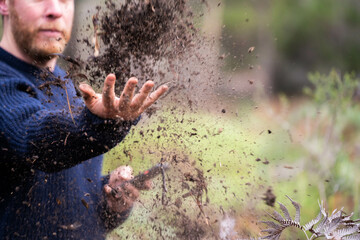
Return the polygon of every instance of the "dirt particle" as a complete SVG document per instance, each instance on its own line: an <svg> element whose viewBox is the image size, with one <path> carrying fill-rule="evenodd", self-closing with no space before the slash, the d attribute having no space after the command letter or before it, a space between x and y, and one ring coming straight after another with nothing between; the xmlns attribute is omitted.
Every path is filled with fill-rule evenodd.
<svg viewBox="0 0 360 240"><path fill-rule="evenodd" d="M87 200L81 199L81 203L86 207L87 210L89 207L88 203L85 201Z"/></svg>
<svg viewBox="0 0 360 240"><path fill-rule="evenodd" d="M248 53L252 53L255 49L255 47L253 46L248 49Z"/></svg>
<svg viewBox="0 0 360 240"><path fill-rule="evenodd" d="M265 194L265 197L261 199L263 199L265 201L266 205L273 207L274 207L276 199L276 197L272 191L272 189L270 188L268 188Z"/></svg>
<svg viewBox="0 0 360 240"><path fill-rule="evenodd" d="M269 162L266 158L265 161L261 162L265 165L268 165L269 163Z"/></svg>

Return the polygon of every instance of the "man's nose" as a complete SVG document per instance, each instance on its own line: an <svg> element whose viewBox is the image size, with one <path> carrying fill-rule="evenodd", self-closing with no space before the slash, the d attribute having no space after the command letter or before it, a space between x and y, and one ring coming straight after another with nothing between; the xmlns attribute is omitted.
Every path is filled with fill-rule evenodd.
<svg viewBox="0 0 360 240"><path fill-rule="evenodd" d="M63 9L59 0L45 0L45 16L48 18L53 19L60 18L63 14Z"/></svg>

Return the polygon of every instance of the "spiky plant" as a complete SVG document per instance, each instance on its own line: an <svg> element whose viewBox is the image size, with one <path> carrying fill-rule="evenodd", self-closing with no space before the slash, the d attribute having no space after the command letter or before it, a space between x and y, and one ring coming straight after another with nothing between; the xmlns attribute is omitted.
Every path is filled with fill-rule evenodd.
<svg viewBox="0 0 360 240"><path fill-rule="evenodd" d="M283 217L279 212L275 211L269 215L274 221L260 221L270 227L264 230L261 230L268 234L260 239L278 240L285 229L289 227L295 227L302 230L308 240L312 240L317 238L321 238L337 240L360 240L360 219L355 220L351 220L352 214L348 215L344 214L343 209L339 210L335 209L330 215L326 212L323 202L319 203L320 211L316 218L304 225L301 225L300 220L300 204L294 201L289 197L287 196L296 210L295 218L292 219L287 208L283 204L279 203L280 208L283 214Z"/></svg>

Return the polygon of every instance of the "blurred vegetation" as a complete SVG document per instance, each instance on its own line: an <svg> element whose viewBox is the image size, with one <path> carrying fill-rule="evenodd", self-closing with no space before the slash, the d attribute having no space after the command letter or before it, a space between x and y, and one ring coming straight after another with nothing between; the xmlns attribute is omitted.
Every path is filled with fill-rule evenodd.
<svg viewBox="0 0 360 240"><path fill-rule="evenodd" d="M328 179L331 183L326 186L324 193L327 199L330 200L332 207L340 208L340 201L350 211L355 211L355 216L360 217L359 206L360 198L359 194L360 186L360 180L356 177L360 172L360 164L358 160L360 156L360 145L358 144L360 137L360 109L356 91L359 81L354 74L345 74L342 76L334 70L328 75L324 75L317 73L309 74L309 80L316 87L313 89L305 88L305 93L310 96L314 103L312 107L317 109L316 120L316 127L309 136L310 141L315 139L319 147L319 151L308 151L311 159L311 162L308 170L316 173L321 179Z"/></svg>
<svg viewBox="0 0 360 240"><path fill-rule="evenodd" d="M313 88L308 87L303 90L309 98L301 103L297 108L290 108L288 98L283 97L282 106L289 114L278 119L291 133L294 138L292 146L284 151L284 155L294 168L300 168L292 180L286 183L291 186L300 177L302 187L313 186L318 194L318 199L312 196L312 201L306 201L306 197L302 195L296 195L296 200L302 204L304 220L314 216L317 200L323 200L330 211L343 208L346 213L354 212L354 218L359 218L360 214L359 204L360 200L360 181L357 177L360 173L360 164L358 160L360 156L360 107L359 102L356 98L356 91L359 81L354 74L347 74L341 75L333 69L329 74L311 73L308 78ZM279 182L278 187L282 188L283 183Z"/></svg>
<svg viewBox="0 0 360 240"><path fill-rule="evenodd" d="M302 221L307 222L319 211L317 200L324 200L329 211L343 207L346 213L355 212L355 217L360 218L360 162L360 105L357 91L359 83L360 61L360 0L339 1L335 0L285 0L265 1L225 0L220 2L223 9L221 51L230 55L226 59L226 69L243 71L253 64L270 64L268 73L271 77L271 86L279 92L292 93L304 93L305 97L295 98L283 95L274 99L250 100L239 99L226 105L226 113L201 111L193 112L179 108L174 112L171 105L165 110L157 113L151 118L140 122L120 145L107 154L104 165L104 174L123 164L130 164L138 172L148 168L162 159L168 160L172 156L177 155L181 158L187 158L203 171L208 181L210 203L203 208L209 215L212 210L221 208L226 212L235 212L237 223L235 231L242 237L257 236L260 231L257 221L266 219L265 211L272 212L272 207L266 205L262 198L270 186L278 201L287 204L286 194L302 205ZM174 240L179 227L159 200L154 206L154 201L162 191L159 179L154 179L154 191L142 192L141 206L134 208L132 216L108 238L121 239L128 235L130 239L159 239L159 227L168 238ZM168 201L173 204L180 195L175 190L180 188L181 175L172 171ZM190 211L194 219L200 212L193 199L187 198L183 203ZM255 55L247 55L250 46L256 46ZM216 231L220 222L212 221L211 225ZM89 3L83 0L75 2L78 6ZM214 219L221 221L222 215L214 214ZM261 58L271 58L269 62L263 63ZM294 232L288 232L289 239L294 238ZM346 72L353 74L340 74Z"/></svg>
<svg viewBox="0 0 360 240"><path fill-rule="evenodd" d="M180 159L186 157L197 167L203 170L208 182L210 203L204 205L204 209L209 215L212 222L211 227L216 230L223 215L215 211L221 208L226 212L233 212L237 222L236 230L240 237L259 236L260 230L257 221L266 220L265 211L272 212L271 207L267 206L262 198L269 187L273 190L277 201L287 204L286 194L302 205L302 224L314 218L319 209L318 200L323 200L330 211L344 207L346 213L354 212L356 217L360 216L359 206L360 188L360 166L357 160L360 156L360 105L354 98L358 80L352 73L342 76L334 70L325 75L318 73L309 74L309 80L313 86L304 90L308 98L295 102L284 96L279 97L279 101L258 103L241 101L232 106L228 105L228 110L232 108L237 109L239 114L210 113L204 112L191 113L180 110L175 111L167 110L139 124L132 132L125 141L107 155L104 168L106 172L121 164L130 164L137 172L147 168L163 159L169 161L174 154ZM177 239L176 234L179 230L183 230L179 218L172 219L174 202L184 193L177 190L181 189L182 176L175 172L169 172L168 183L171 189L168 194L169 204L163 207L157 196L161 195L161 179L154 180L155 186L154 190L143 194L140 207L135 208L132 217L109 237L129 236L133 239L153 239L159 237L159 228L163 229L162 234L170 239ZM193 210L186 214L195 221L200 212L193 198L183 199L183 206ZM302 236L300 232L290 231L284 233L284 237ZM213 233L208 226L209 237Z"/></svg>
<svg viewBox="0 0 360 240"><path fill-rule="evenodd" d="M270 2L264 1L226 0L223 17L224 21L223 40L224 49L232 55L244 56L248 48L253 45L258 47L260 57L266 54L272 59L270 69L272 83L275 90L287 93L300 93L303 86L308 84L306 76L308 72L318 71L322 73L328 73L333 67L343 72L354 72L359 73L360 67L360 2L356 0L339 1L335 0L321 0L317 1L307 0L278 0ZM238 65L239 61L229 58L231 68ZM247 67L247 63L242 66Z"/></svg>
<svg viewBox="0 0 360 240"><path fill-rule="evenodd" d="M360 113L357 91L359 83L358 75L360 63L360 2L353 0L341 2L333 0L324 1L297 0L293 1L279 0L271 2L262 1L224 0L222 4L223 9L221 50L227 57L225 70L244 71L254 64L265 64L272 81L270 85L276 90L287 94L266 99L246 101L242 98L226 104L226 114L201 111L191 112L186 109L170 110L173 106L138 125L122 144L107 155L104 168L106 172L121 164L131 164L136 172L147 168L163 159L169 160L169 156L177 155L189 159L197 167L203 170L208 182L210 203L205 205L205 213L221 208L227 213L231 212L236 219L236 232L240 237L259 236L260 227L257 221L266 220L265 211L273 211L262 198L270 187L278 201L287 204L286 194L302 205L302 223L314 218L319 209L318 200L323 200L329 211L343 208L346 213L354 212L356 218L360 218L360 181L357 177L360 173L360 166L357 160L360 156ZM176 239L176 232L183 226L173 218L170 207L152 203L161 192L160 180L156 179L155 189L141 196L143 208L135 208L132 217L109 237L129 236L133 239L153 239L159 237L159 228L170 239ZM194 211L188 214L193 218L199 215L199 210L192 199L186 199L183 204ZM181 176L172 173L174 177L170 181L171 189L181 189ZM209 225L217 231L222 215L217 212L212 220L217 219ZM301 238L302 234L289 231L284 239ZM180 197L179 192L170 191L170 204ZM256 46L255 55L247 53L250 46ZM295 98L288 95L292 93L300 94ZM271 61L262 61L265 57Z"/></svg>

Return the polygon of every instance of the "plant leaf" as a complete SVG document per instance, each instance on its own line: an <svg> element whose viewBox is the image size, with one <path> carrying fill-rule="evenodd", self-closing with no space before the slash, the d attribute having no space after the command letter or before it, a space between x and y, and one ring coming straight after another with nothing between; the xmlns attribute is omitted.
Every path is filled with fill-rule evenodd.
<svg viewBox="0 0 360 240"><path fill-rule="evenodd" d="M297 202L293 201L290 197L286 195L286 196L292 203L296 210L296 213L294 221L300 224L300 206Z"/></svg>
<svg viewBox="0 0 360 240"><path fill-rule="evenodd" d="M279 214L276 210L275 212L274 210L273 215L269 214L272 218L280 223L284 221L285 219L280 215L282 214Z"/></svg>
<svg viewBox="0 0 360 240"><path fill-rule="evenodd" d="M323 231L325 236L332 236L332 234L340 225L341 227L341 217L339 217L333 220L334 221L329 222L324 226L324 230Z"/></svg>
<svg viewBox="0 0 360 240"><path fill-rule="evenodd" d="M355 225L354 226L350 228L346 228L340 229L334 232L333 233L332 237L337 240L337 239L341 240L344 236L349 235L350 235L357 232L359 230L359 226Z"/></svg>
<svg viewBox="0 0 360 240"><path fill-rule="evenodd" d="M261 221L261 223L263 223L269 226L270 227L271 227L278 230L283 230L284 228L284 227L275 223L271 221Z"/></svg>
<svg viewBox="0 0 360 240"><path fill-rule="evenodd" d="M278 203L279 205L281 210L282 210L283 213L285 218L288 220L292 220L292 218L291 218L289 213L287 209L284 205L279 202Z"/></svg>
<svg viewBox="0 0 360 240"><path fill-rule="evenodd" d="M325 225L328 220L328 218L329 217L325 216L318 226L314 229L314 232L319 235L320 235L320 234L323 229Z"/></svg>
<svg viewBox="0 0 360 240"><path fill-rule="evenodd" d="M333 219L340 217L341 217L343 212L342 213L343 208L338 211L336 208L329 217L329 221L333 221Z"/></svg>
<svg viewBox="0 0 360 240"><path fill-rule="evenodd" d="M356 235L346 236L341 239L343 240L359 240L360 238L360 234L354 234Z"/></svg>
<svg viewBox="0 0 360 240"><path fill-rule="evenodd" d="M277 234L275 234L264 236L266 237L262 237L259 239L265 239L274 240L278 240L280 237L281 233Z"/></svg>
<svg viewBox="0 0 360 240"><path fill-rule="evenodd" d="M317 217L316 218L316 219L311 220L311 221L303 226L303 228L306 232L307 231L313 228L314 226L315 225L322 219L323 215L321 211L320 211Z"/></svg>

